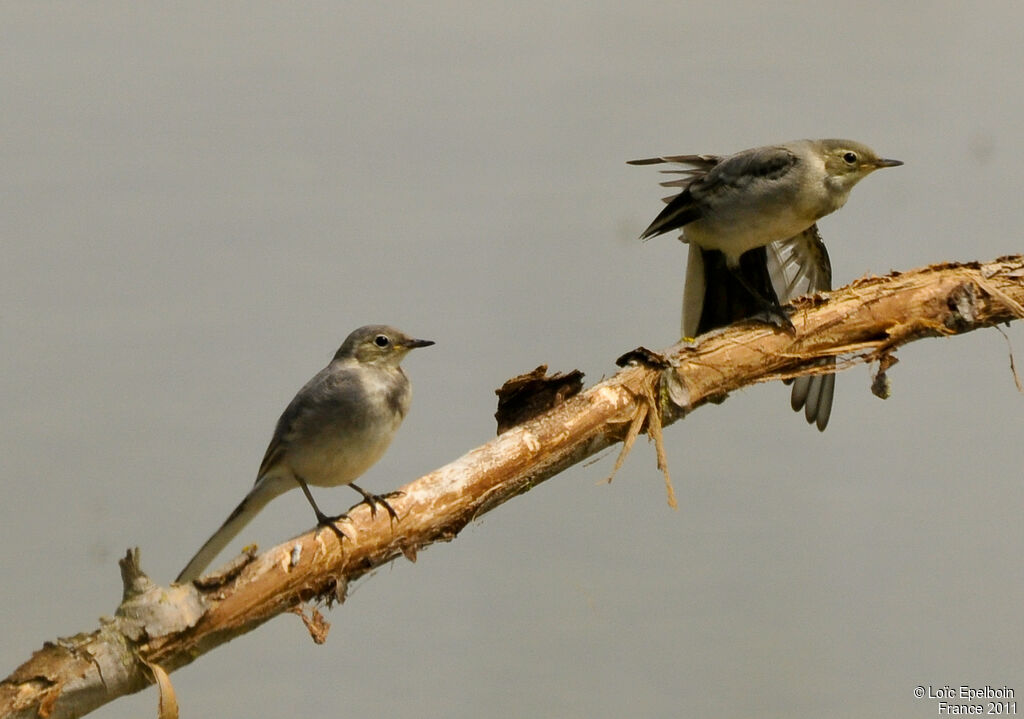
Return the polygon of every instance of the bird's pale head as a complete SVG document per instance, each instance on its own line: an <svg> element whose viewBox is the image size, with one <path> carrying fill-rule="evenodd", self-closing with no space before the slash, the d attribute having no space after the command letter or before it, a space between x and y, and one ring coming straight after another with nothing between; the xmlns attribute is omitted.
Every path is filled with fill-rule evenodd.
<svg viewBox="0 0 1024 719"><path fill-rule="evenodd" d="M333 360L354 360L362 364L390 367L397 367L407 353L413 349L433 345L433 341L413 338L393 327L385 325L367 325L353 331L345 340L335 355Z"/></svg>
<svg viewBox="0 0 1024 719"><path fill-rule="evenodd" d="M837 190L845 194L858 182L872 172L878 169L903 165L902 161L880 158L870 147L854 141L839 139L826 139L817 141L817 150L822 156L829 183Z"/></svg>

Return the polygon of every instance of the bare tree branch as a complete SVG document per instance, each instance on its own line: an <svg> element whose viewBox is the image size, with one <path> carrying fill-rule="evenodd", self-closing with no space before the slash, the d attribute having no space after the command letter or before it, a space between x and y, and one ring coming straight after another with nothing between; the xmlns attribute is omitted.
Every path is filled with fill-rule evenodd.
<svg viewBox="0 0 1024 719"><path fill-rule="evenodd" d="M350 539L341 544L332 531L311 531L257 556L245 556L193 586L157 587L140 571L137 552L121 561L126 594L115 618L89 633L48 643L0 684L0 717L79 716L119 696L137 691L160 679L168 716L175 716L173 692L166 674L283 612L299 612L316 641L324 640L328 625L316 609L304 610L306 602L343 600L348 583L401 555L414 562L418 551L434 542L452 540L468 522L598 451L625 440L624 452L642 430L659 440L661 429L695 408L745 385L820 371L816 358L842 354L839 367L879 360L878 387L897 347L920 338L954 335L1024 317L1024 256L1011 256L988 263L940 264L909 272L862 279L830 294L797 300L793 317L795 337L761 324L743 323L658 353L640 348L621 357L623 370L574 397L555 392L558 405L514 427L449 464L401 488L404 495L389 500L402 519L394 524L383 511L373 517L366 505L354 510L343 528ZM668 471L659 445L659 466Z"/></svg>

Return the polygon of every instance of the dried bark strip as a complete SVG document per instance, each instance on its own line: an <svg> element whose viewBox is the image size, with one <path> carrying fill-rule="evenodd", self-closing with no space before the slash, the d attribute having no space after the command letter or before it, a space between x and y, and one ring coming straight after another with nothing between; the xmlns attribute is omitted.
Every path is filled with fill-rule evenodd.
<svg viewBox="0 0 1024 719"><path fill-rule="evenodd" d="M896 347L919 338L957 334L1024 317L1024 258L1015 255L989 263L941 264L910 272L861 279L828 295L799 300L794 314L795 338L761 325L738 325L701 338L698 344L676 346L661 354L645 351L629 354L636 359L615 375L402 488L404 495L390 500L402 520L391 524L385 512L373 517L365 506L355 510L344 530L351 538L341 546L332 531L312 531L278 546L223 574L187 587L157 587L139 570L137 554L121 560L126 596L114 619L104 620L99 630L47 644L0 684L0 717L79 716L121 695L137 691L153 682L153 666L172 672L215 647L308 600L343 600L347 584L402 554L413 561L418 551L431 543L453 539L468 522L570 466L621 440L652 417L651 387L655 387L663 427L694 408L748 384L815 372L814 358L842 353L855 355L839 366L891 357ZM315 622L318 633L326 631L325 623Z"/></svg>

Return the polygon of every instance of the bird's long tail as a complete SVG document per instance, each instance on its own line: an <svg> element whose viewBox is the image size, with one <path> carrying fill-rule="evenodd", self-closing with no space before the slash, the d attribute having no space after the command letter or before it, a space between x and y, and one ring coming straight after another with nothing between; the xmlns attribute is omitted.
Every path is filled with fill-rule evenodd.
<svg viewBox="0 0 1024 719"><path fill-rule="evenodd" d="M288 481L284 478L274 476L261 478L238 506L234 510L219 528L198 551L176 578L177 583L190 582L199 576L216 557L271 500L297 484Z"/></svg>
<svg viewBox="0 0 1024 719"><path fill-rule="evenodd" d="M793 382L791 398L791 405L794 411L804 410L807 423L814 423L820 431L824 431L827 426L830 416L834 397L836 376L834 371L837 360L833 357L820 360L817 364L824 366L831 366L833 373L821 375L807 375L796 378Z"/></svg>

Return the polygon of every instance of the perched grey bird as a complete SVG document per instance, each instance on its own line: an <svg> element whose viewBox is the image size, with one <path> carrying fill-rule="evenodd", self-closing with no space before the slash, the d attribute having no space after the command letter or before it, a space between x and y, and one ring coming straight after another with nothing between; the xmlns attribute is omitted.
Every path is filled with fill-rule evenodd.
<svg viewBox="0 0 1024 719"><path fill-rule="evenodd" d="M869 147L849 139L799 140L745 150L729 156L705 155L667 156L630 161L635 165L679 163L689 168L664 172L683 176L661 185L680 189L680 193L665 199L667 205L642 234L642 239L680 229L682 241L690 244L683 302L682 335L689 338L742 319L761 319L792 333L794 327L780 304L804 293L831 290L831 265L816 225L817 220L843 207L853 186L876 169L901 165L900 161L879 158ZM804 409L807 421L824 430L830 417L836 376L829 374L800 377L793 382L792 409ZM834 358L821 361L834 367Z"/></svg>
<svg viewBox="0 0 1024 719"><path fill-rule="evenodd" d="M394 511L383 496L370 494L354 484L385 452L409 408L411 393L410 382L399 364L411 349L433 345L433 341L414 339L389 326L369 325L353 331L345 340L330 363L318 373L299 391L280 417L258 473L255 485L222 525L189 562L176 579L179 584L195 579L256 514L272 499L292 488L300 487L314 510L318 523L329 524L344 516L330 517L321 512L308 489L308 484L325 487L347 485L359 492L374 513L379 503L395 518Z"/></svg>

